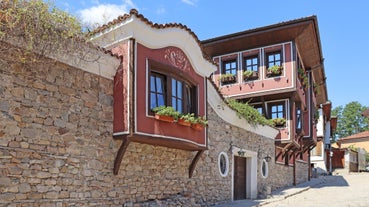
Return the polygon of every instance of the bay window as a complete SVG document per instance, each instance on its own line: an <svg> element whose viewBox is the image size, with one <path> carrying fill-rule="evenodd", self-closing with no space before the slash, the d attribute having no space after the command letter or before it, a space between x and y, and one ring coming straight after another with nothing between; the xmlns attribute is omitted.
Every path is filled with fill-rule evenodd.
<svg viewBox="0 0 369 207"><path fill-rule="evenodd" d="M166 106L171 106L177 111L184 114L189 113L197 113L196 109L196 87L190 82L186 79L176 74L172 73L167 70L158 70L157 71L158 67L153 66L149 74L149 92L148 99L149 113L152 113L151 110L156 107L165 105Z"/></svg>

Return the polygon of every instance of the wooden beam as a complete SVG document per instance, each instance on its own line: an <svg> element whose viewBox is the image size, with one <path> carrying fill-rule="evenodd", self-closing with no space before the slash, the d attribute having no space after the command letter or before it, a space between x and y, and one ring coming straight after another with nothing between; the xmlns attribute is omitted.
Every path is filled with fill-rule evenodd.
<svg viewBox="0 0 369 207"><path fill-rule="evenodd" d="M193 173L198 161L199 161L200 158L202 154L203 154L205 150L202 150L198 151L191 163L190 167L189 168L189 178L192 178Z"/></svg>
<svg viewBox="0 0 369 207"><path fill-rule="evenodd" d="M126 150L130 142L129 138L125 138L122 143L118 151L114 162L114 167L113 172L116 176L118 174L121 163Z"/></svg>

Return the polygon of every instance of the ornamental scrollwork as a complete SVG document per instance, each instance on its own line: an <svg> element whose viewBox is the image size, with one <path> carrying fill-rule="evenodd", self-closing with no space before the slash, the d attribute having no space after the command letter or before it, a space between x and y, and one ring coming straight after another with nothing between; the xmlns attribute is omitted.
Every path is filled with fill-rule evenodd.
<svg viewBox="0 0 369 207"><path fill-rule="evenodd" d="M174 49L170 48L171 49L166 49L165 52L164 58L167 60L175 67L185 71L189 71L190 69L190 64L186 56L182 51L178 49Z"/></svg>

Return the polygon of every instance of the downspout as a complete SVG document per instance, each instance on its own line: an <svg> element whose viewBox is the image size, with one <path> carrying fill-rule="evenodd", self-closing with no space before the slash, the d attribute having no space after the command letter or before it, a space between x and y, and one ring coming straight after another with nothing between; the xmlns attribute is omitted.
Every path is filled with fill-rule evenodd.
<svg viewBox="0 0 369 207"><path fill-rule="evenodd" d="M296 151L293 151L293 184L295 187L297 183L296 182L296 168L297 170L296 165Z"/></svg>
<svg viewBox="0 0 369 207"><path fill-rule="evenodd" d="M310 132L309 135L308 139L310 139L313 141L313 120L314 113L313 112L313 105L312 88L312 72L311 68L307 68L307 70L306 70L308 74L309 82L308 92L309 98L309 116L311 117L309 121ZM310 145L309 143L308 156L308 181L310 181L311 177L311 155L310 150L311 152Z"/></svg>

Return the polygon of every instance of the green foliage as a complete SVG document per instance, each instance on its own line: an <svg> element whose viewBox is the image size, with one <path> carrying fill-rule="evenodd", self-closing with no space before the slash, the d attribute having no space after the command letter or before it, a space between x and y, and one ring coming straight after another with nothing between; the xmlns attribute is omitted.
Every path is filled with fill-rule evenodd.
<svg viewBox="0 0 369 207"><path fill-rule="evenodd" d="M317 123L319 119L320 116L319 109L315 109L314 115L314 119L315 123Z"/></svg>
<svg viewBox="0 0 369 207"><path fill-rule="evenodd" d="M362 116L362 112L368 108L365 106L363 106L359 103L355 101L348 103L345 107L339 106L337 107L332 110L332 114L333 116L337 116L337 128L334 134L334 139L342 138L355 134L368 130L368 118Z"/></svg>
<svg viewBox="0 0 369 207"><path fill-rule="evenodd" d="M245 70L244 72L243 70L243 76L246 77L251 77L253 75L253 71L249 70Z"/></svg>
<svg viewBox="0 0 369 207"><path fill-rule="evenodd" d="M181 114L179 118L187 122L191 122L189 121L192 120L194 117L194 113L188 113L186 114Z"/></svg>
<svg viewBox="0 0 369 207"><path fill-rule="evenodd" d="M228 78L233 77L236 75L230 74L221 74L221 78Z"/></svg>
<svg viewBox="0 0 369 207"><path fill-rule="evenodd" d="M160 107L156 107L152 109L153 112L161 116L170 116L174 118L176 121L179 117L180 113L178 111L174 110L174 108L170 106L158 106Z"/></svg>
<svg viewBox="0 0 369 207"><path fill-rule="evenodd" d="M280 74L281 72L281 67L279 65L275 65L270 67L269 66L268 70L270 73L275 74Z"/></svg>
<svg viewBox="0 0 369 207"><path fill-rule="evenodd" d="M351 145L347 147L349 148L348 149L352 150L353 151L358 152L358 149L360 148L356 147L354 146L356 145Z"/></svg>
<svg viewBox="0 0 369 207"><path fill-rule="evenodd" d="M270 120L267 119L262 115L254 108L246 103L242 103L237 101L233 99L228 99L227 101L229 106L237 112L239 116L245 118L249 123L254 124L258 124L265 125L274 126L274 123Z"/></svg>
<svg viewBox="0 0 369 207"><path fill-rule="evenodd" d="M285 126L286 122L286 119L282 118L274 118L273 120L272 118L273 125L276 126Z"/></svg>
<svg viewBox="0 0 369 207"><path fill-rule="evenodd" d="M191 123L192 124L200 124L204 126L205 126L209 123L208 122L205 117L206 116L202 117L198 117L193 114L195 113L190 113L182 115L181 114L180 118Z"/></svg>
<svg viewBox="0 0 369 207"><path fill-rule="evenodd" d="M170 116L174 118L175 120L179 120L178 119L180 115L181 114L172 107L170 106L158 106L160 107L156 107L152 109L153 112L159 115L164 116Z"/></svg>
<svg viewBox="0 0 369 207"><path fill-rule="evenodd" d="M182 119L187 122L191 122L189 123L194 124L198 123L205 126L209 123L208 122L205 117L198 117L193 114L195 113L182 114L174 109L173 107L169 106L160 106L152 109L152 111L156 114L163 116L169 116L174 118L174 120Z"/></svg>
<svg viewBox="0 0 369 207"><path fill-rule="evenodd" d="M298 75L301 77L306 76L305 72L303 68L298 68Z"/></svg>
<svg viewBox="0 0 369 207"><path fill-rule="evenodd" d="M75 37L82 35L82 28L80 22L74 17L63 11L56 8L49 3L46 3L41 0L4 0L0 2L0 41L10 41L22 44L23 50L26 50L21 57L17 57L20 62L27 60L27 53L36 50L41 53L51 51L65 50L69 47L65 47L66 42L74 41L73 44L77 42Z"/></svg>
<svg viewBox="0 0 369 207"><path fill-rule="evenodd" d="M230 81L235 79L235 75L231 74L221 74L220 79L222 82L226 81Z"/></svg>

